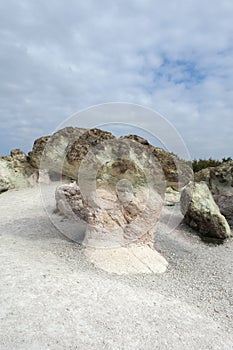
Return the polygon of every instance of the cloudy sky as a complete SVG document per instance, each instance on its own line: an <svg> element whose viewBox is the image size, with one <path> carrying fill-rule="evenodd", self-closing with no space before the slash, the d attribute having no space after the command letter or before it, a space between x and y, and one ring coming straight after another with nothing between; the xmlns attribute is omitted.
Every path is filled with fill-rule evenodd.
<svg viewBox="0 0 233 350"><path fill-rule="evenodd" d="M0 8L0 154L7 154L10 149L18 147L25 151L29 151L35 138L52 132L71 114L96 104L117 101L135 103L154 109L167 118L182 136L192 157L209 157L220 158L233 155L232 145L233 111L233 0L227 0L162 0L70 0L64 1L27 0L1 0Z"/></svg>

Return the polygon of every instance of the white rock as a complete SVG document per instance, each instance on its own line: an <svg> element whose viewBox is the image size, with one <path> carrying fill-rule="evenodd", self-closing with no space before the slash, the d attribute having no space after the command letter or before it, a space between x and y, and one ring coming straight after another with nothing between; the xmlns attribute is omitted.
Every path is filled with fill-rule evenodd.
<svg viewBox="0 0 233 350"><path fill-rule="evenodd" d="M94 265L94 266L103 270L110 273L114 273L119 275L128 274L136 274L143 273L147 274L156 273L161 273L165 272L168 265L168 263L164 257L151 247L147 245L133 245L131 246L123 247L116 249L102 249L88 248L84 249L84 253L88 258Z"/></svg>

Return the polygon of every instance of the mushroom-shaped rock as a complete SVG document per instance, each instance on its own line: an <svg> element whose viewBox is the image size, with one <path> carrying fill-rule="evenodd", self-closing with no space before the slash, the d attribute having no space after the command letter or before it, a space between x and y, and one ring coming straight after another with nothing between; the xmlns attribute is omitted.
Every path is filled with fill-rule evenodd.
<svg viewBox="0 0 233 350"><path fill-rule="evenodd" d="M89 194L88 198L82 195L80 188L76 183L64 184L58 187L55 194L57 209L71 220L76 220L78 225L81 222L86 224L84 237L81 243L79 237L70 237L83 245L85 254L96 266L109 272L113 272L118 274L129 273L160 273L165 271L167 266L167 262L154 248L154 240L155 226L160 216L163 202L161 196L155 192L151 193L149 200L146 192L141 187L133 191L127 180L120 180L115 191L112 189L99 188ZM144 196L144 202L141 200Z"/></svg>

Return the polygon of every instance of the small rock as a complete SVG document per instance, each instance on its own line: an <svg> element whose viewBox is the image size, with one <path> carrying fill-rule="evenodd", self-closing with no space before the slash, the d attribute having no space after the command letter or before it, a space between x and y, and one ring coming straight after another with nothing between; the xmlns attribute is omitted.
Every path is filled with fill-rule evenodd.
<svg viewBox="0 0 233 350"><path fill-rule="evenodd" d="M180 199L180 192L175 190L171 187L167 187L165 194L165 205L168 206L173 206L178 203L179 203Z"/></svg>

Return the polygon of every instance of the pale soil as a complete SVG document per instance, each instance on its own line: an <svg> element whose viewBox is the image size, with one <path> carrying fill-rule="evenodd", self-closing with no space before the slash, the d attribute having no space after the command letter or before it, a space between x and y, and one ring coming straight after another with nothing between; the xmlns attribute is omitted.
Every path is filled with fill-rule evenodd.
<svg viewBox="0 0 233 350"><path fill-rule="evenodd" d="M137 274L122 275L110 274L94 267L80 249L79 245L65 239L53 225L44 210L38 188L13 191L0 194L0 350L16 350L105 349L143 349L147 350L160 349L198 350L217 349L222 350L233 349L233 297L232 293L233 279L233 239L220 246L209 245L201 241L193 232L183 225L168 235L168 225L161 224L157 235L156 248L170 262L167 271L163 274ZM54 185L46 188L49 199L46 204L51 215L54 207L53 197ZM165 208L164 217L169 214L170 208ZM62 219L57 215L57 221Z"/></svg>

